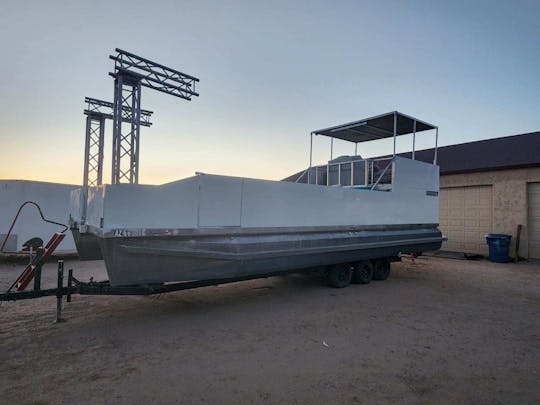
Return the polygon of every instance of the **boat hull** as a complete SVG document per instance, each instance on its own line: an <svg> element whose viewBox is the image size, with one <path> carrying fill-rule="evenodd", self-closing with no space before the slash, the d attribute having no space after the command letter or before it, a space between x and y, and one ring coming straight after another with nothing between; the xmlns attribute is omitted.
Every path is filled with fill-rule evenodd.
<svg viewBox="0 0 540 405"><path fill-rule="evenodd" d="M95 260L102 260L103 258L98 237L92 234L88 233L82 233L76 228L71 228L72 235L75 243L78 255L80 260L84 261Z"/></svg>
<svg viewBox="0 0 540 405"><path fill-rule="evenodd" d="M97 237L102 255L105 261L111 285L145 284L262 275L283 271L292 271L341 263L348 263L361 260L395 256L401 253L412 253L439 249L442 242L442 235L435 225L400 225L396 226L342 227L335 229L310 229L294 228L290 229L234 230L223 229L206 232L195 230L186 233L158 234L125 237L121 236Z"/></svg>

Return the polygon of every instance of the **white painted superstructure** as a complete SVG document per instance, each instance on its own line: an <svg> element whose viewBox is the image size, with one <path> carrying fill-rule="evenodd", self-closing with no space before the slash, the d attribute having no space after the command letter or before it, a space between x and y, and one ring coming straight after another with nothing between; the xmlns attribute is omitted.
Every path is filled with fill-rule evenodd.
<svg viewBox="0 0 540 405"><path fill-rule="evenodd" d="M258 228L373 225L438 224L438 166L395 156L392 163L392 183L390 188L383 191L351 187L331 187L316 185L202 174L178 181L157 186L131 185L107 185L90 189L86 224L99 234L140 235L142 229ZM79 220L78 203L79 194L76 190L72 195L73 202L70 214L75 221Z"/></svg>

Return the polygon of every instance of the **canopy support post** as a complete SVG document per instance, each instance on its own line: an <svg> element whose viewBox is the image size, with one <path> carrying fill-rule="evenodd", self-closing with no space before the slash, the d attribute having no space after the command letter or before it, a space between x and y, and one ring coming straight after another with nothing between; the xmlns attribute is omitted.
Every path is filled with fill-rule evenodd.
<svg viewBox="0 0 540 405"><path fill-rule="evenodd" d="M357 156L358 155L357 148L358 143L356 141L355 144L355 156Z"/></svg>
<svg viewBox="0 0 540 405"><path fill-rule="evenodd" d="M413 123L413 139L412 156L412 160L415 160L415 143L416 125L416 118Z"/></svg>
<svg viewBox="0 0 540 405"><path fill-rule="evenodd" d="M308 184L311 184L310 179L311 175L312 161L313 140L313 132L311 132L310 137L310 155L309 160L308 179Z"/></svg>
<svg viewBox="0 0 540 405"><path fill-rule="evenodd" d="M395 157L396 153L396 141L397 123L397 112L394 112L393 132L393 157Z"/></svg>
<svg viewBox="0 0 540 405"><path fill-rule="evenodd" d="M331 139L330 154L330 162L333 158L333 138L334 140L333 136Z"/></svg>
<svg viewBox="0 0 540 405"><path fill-rule="evenodd" d="M437 163L437 157L438 139L438 127L436 127L435 143L434 158L433 164L436 165Z"/></svg>

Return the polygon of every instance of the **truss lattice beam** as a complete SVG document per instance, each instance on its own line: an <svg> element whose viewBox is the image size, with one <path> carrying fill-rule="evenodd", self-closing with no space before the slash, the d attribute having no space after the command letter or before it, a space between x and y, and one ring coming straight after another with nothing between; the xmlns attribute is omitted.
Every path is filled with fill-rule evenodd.
<svg viewBox="0 0 540 405"><path fill-rule="evenodd" d="M113 111L114 103L106 101L92 98L88 97L85 97L85 103L87 103L87 107L84 111L84 115L99 115L103 116L107 119L113 119ZM149 127L153 124L149 121L153 112L152 111L141 109L140 120L140 125L143 126ZM131 110L128 108L122 108L122 117L123 121L127 122L131 122Z"/></svg>
<svg viewBox="0 0 540 405"><path fill-rule="evenodd" d="M110 55L110 59L115 60L115 68L116 72L123 71L129 71L132 75L137 75L141 85L175 96L191 101L191 97L200 95L196 91L196 84L200 79L186 74L126 51L116 48L117 55Z"/></svg>

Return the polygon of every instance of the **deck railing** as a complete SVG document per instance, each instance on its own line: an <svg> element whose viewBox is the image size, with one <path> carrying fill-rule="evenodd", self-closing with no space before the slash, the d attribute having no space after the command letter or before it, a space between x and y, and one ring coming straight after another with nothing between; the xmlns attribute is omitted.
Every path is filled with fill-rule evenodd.
<svg viewBox="0 0 540 405"><path fill-rule="evenodd" d="M358 159L339 162L335 162L324 165L314 166L306 170L296 181L319 185L351 187L358 186L369 187L373 188L378 185L388 184L392 184L392 172L391 167L393 158L389 158L369 159Z"/></svg>

